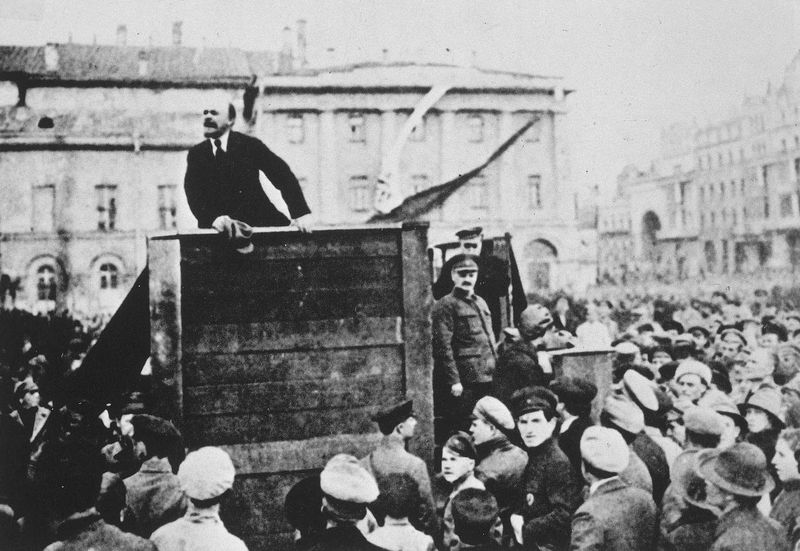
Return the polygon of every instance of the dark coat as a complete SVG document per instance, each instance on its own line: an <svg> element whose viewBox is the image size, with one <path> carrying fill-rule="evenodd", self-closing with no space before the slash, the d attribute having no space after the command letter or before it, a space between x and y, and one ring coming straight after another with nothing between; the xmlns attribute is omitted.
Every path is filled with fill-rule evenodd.
<svg viewBox="0 0 800 551"><path fill-rule="evenodd" d="M485 301L477 296L467 297L463 290L456 288L434 304L432 313L433 327L433 355L437 378L448 387L460 382L464 386L479 383L491 383L496 363L496 354L494 337L491 328L491 317Z"/></svg>
<svg viewBox="0 0 800 551"><path fill-rule="evenodd" d="M569 332L574 335L578 324L578 321L572 311L568 310L565 315L565 320L563 321L554 310L553 313L553 325L556 330L564 330Z"/></svg>
<svg viewBox="0 0 800 551"><path fill-rule="evenodd" d="M156 551L156 546L150 541L129 533L124 532L116 527L105 523L98 514L87 514L64 522L59 528L57 536L59 540L45 548L45 551L85 551L91 549L95 551Z"/></svg>
<svg viewBox="0 0 800 551"><path fill-rule="evenodd" d="M584 417L577 417L569 426L566 431L559 434L558 439L559 446L567 457L571 464L578 480L582 479L581 464L580 441L584 431L593 424L590 418Z"/></svg>
<svg viewBox="0 0 800 551"><path fill-rule="evenodd" d="M789 547L788 540L783 531L774 522L767 519L755 507L749 508L738 507L724 514L719 521L711 551L788 551Z"/></svg>
<svg viewBox="0 0 800 551"><path fill-rule="evenodd" d="M533 548L531 544L554 546L557 549L565 548L570 540L570 518L581 503L581 489L574 475L569 461L552 437L539 446L528 450L529 459L523 478L522 486L523 494L519 511L525 522L523 528L523 541L528 548Z"/></svg>
<svg viewBox="0 0 800 551"><path fill-rule="evenodd" d="M596 490L576 512L572 520L571 551L598 551L602 550L625 551L652 551L655 542L656 508L651 496L641 489L630 487L617 477L600 485Z"/></svg>
<svg viewBox="0 0 800 551"><path fill-rule="evenodd" d="M716 515L710 511L692 506L688 506L670 532L660 534L658 547L659 551L707 551L713 543L718 522Z"/></svg>
<svg viewBox="0 0 800 551"><path fill-rule="evenodd" d="M770 518L780 523L786 530L786 534L794 546L800 539L800 530L798 530L798 520L800 517L800 480L794 480L784 483L783 489L774 501L773 506L770 512Z"/></svg>
<svg viewBox="0 0 800 551"><path fill-rule="evenodd" d="M201 228L210 228L217 216L226 215L253 226L286 226L290 222L271 202L265 194L259 180L259 171L263 172L269 180L281 193L287 205L292 218L297 218L310 212L299 183L286 162L270 150L259 140L250 136L231 131L229 135L226 154L221 164L214 159L212 143L207 139L189 149L184 185L188 203Z"/></svg>
<svg viewBox="0 0 800 551"><path fill-rule="evenodd" d="M544 372L539 364L535 347L527 341L517 341L507 345L498 360L492 385L492 394L509 407L511 395L517 390L529 386L546 386L549 378Z"/></svg>
<svg viewBox="0 0 800 551"><path fill-rule="evenodd" d="M646 465L647 469L651 476L653 488L653 498L657 505L661 504L664 493L670 483L670 471L666 456L662 448L649 436L645 432L640 432L633 441L630 446Z"/></svg>
<svg viewBox="0 0 800 551"><path fill-rule="evenodd" d="M172 473L170 464L166 458L151 458L144 462L138 472L124 480L126 495L125 527L134 533L143 537L149 537L159 527L183 517L188 505L188 501L177 475Z"/></svg>
<svg viewBox="0 0 800 551"><path fill-rule="evenodd" d="M514 445L506 437L502 436L496 439L477 446L478 459L475 469L475 475L497 499L501 518L505 518L511 507L520 502L520 484L528 462L528 456L526 452Z"/></svg>
<svg viewBox="0 0 800 551"><path fill-rule="evenodd" d="M381 551L383 548L374 545L367 540L355 525L348 525L346 526L336 526L327 529L317 537L315 537L313 543L306 548L311 551Z"/></svg>

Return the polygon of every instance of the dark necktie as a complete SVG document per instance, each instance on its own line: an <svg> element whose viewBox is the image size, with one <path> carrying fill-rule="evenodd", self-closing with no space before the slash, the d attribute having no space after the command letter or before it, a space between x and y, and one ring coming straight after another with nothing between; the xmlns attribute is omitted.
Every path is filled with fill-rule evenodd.
<svg viewBox="0 0 800 551"><path fill-rule="evenodd" d="M214 144L216 148L215 158L217 162L221 162L225 157L226 153L222 148L221 139L214 139Z"/></svg>

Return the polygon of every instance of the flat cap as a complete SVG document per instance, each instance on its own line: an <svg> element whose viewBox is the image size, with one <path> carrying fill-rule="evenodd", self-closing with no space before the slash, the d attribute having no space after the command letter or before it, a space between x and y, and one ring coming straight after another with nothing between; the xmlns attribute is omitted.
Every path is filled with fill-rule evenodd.
<svg viewBox="0 0 800 551"><path fill-rule="evenodd" d="M459 230L455 234L457 238L462 239L467 239L477 237L483 234L483 228L479 226L468 228Z"/></svg>
<svg viewBox="0 0 800 551"><path fill-rule="evenodd" d="M180 466L177 475L183 489L188 497L198 500L208 500L219 496L232 487L235 475L235 468L228 454L222 449L210 446L201 448L188 454Z"/></svg>
<svg viewBox="0 0 800 551"><path fill-rule="evenodd" d="M588 404L596 397L598 390L595 384L582 378L566 376L561 376L552 381L549 385L550 390L555 393L562 402L582 404Z"/></svg>
<svg viewBox="0 0 800 551"><path fill-rule="evenodd" d="M452 270L459 270L478 271L478 256L469 254L456 254L452 259Z"/></svg>
<svg viewBox="0 0 800 551"><path fill-rule="evenodd" d="M633 355L637 354L640 350L638 346L632 342L628 341L624 341L616 345L615 352L620 355Z"/></svg>
<svg viewBox="0 0 800 551"><path fill-rule="evenodd" d="M659 407L658 399L654 391L654 386L652 382L641 374L634 370L630 369L623 374L623 385L635 404L641 408L650 412L657 412Z"/></svg>
<svg viewBox="0 0 800 551"><path fill-rule="evenodd" d="M330 459L320 475L320 488L323 493L341 502L357 504L368 504L373 502L378 498L379 490L374 477L365 469L359 463L355 457L345 454L338 454Z"/></svg>
<svg viewBox="0 0 800 551"><path fill-rule="evenodd" d="M716 436L721 436L724 430L724 424L720 414L710 408L695 406L686 410L683 416L684 424L685 428L697 434Z"/></svg>
<svg viewBox="0 0 800 551"><path fill-rule="evenodd" d="M506 430L513 430L515 425L513 416L507 407L501 401L494 397L490 396L486 396L478 400L473 410L472 415L477 418L481 419L499 428Z"/></svg>
<svg viewBox="0 0 800 551"><path fill-rule="evenodd" d="M685 375L692 374L697 376L708 386L710 385L712 378L712 373L710 368L703 363L692 359L687 359L680 362L675 372L674 378L675 382Z"/></svg>
<svg viewBox="0 0 800 551"><path fill-rule="evenodd" d="M448 438L443 447L456 455L472 459L477 459L477 453L470 435L462 431L459 431Z"/></svg>
<svg viewBox="0 0 800 551"><path fill-rule="evenodd" d="M537 386L523 388L515 391L510 400L512 414L517 418L529 412L540 411L555 412L558 400L555 394L546 388Z"/></svg>
<svg viewBox="0 0 800 551"><path fill-rule="evenodd" d="M590 465L605 472L619 473L627 468L629 461L629 449L623 437L618 431L610 428L597 426L590 426L584 432L580 441L580 450L582 458Z"/></svg>
<svg viewBox="0 0 800 551"><path fill-rule="evenodd" d="M406 400L406 401L388 406L378 411L372 418L376 422L377 422L382 433L389 434L395 429L395 427L413 415L413 400Z"/></svg>
<svg viewBox="0 0 800 551"><path fill-rule="evenodd" d="M493 494L486 490L474 488L468 488L458 492L452 500L451 505L454 527L454 531L462 543L471 544L479 544L488 540L499 513L497 501Z"/></svg>
<svg viewBox="0 0 800 551"><path fill-rule="evenodd" d="M601 416L603 418L616 427L632 434L639 434L644 428L645 424L643 411L630 400L618 394L610 394L606 398Z"/></svg>

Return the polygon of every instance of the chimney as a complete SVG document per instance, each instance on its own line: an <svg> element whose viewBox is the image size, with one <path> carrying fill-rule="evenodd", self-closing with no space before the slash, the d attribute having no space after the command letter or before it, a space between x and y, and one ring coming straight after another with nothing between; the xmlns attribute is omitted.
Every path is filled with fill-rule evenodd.
<svg viewBox="0 0 800 551"><path fill-rule="evenodd" d="M141 77L145 77L148 73L148 56L146 51L140 50L138 56L138 75Z"/></svg>
<svg viewBox="0 0 800 551"><path fill-rule="evenodd" d="M383 48L381 51L381 62L385 64L389 62L389 52L388 48Z"/></svg>
<svg viewBox="0 0 800 551"><path fill-rule="evenodd" d="M59 66L59 54L55 44L53 43L48 43L45 47L44 52L45 62L45 66L47 71L57 71Z"/></svg>
<svg viewBox="0 0 800 551"><path fill-rule="evenodd" d="M297 57L299 66L303 67L307 66L307 41L306 26L307 22L303 19L299 19L297 22Z"/></svg>
<svg viewBox="0 0 800 551"><path fill-rule="evenodd" d="M281 49L279 53L278 72L281 73L287 73L292 71L292 32L289 26L285 26L282 32L282 36L283 40Z"/></svg>
<svg viewBox="0 0 800 551"><path fill-rule="evenodd" d="M127 42L127 27L124 23L117 26L117 33L116 46L125 46Z"/></svg>
<svg viewBox="0 0 800 551"><path fill-rule="evenodd" d="M328 47L325 51L325 62L326 66L336 66L336 50L332 47Z"/></svg>
<svg viewBox="0 0 800 551"><path fill-rule="evenodd" d="M173 46L182 46L182 27L183 21L174 21L172 27L172 42Z"/></svg>

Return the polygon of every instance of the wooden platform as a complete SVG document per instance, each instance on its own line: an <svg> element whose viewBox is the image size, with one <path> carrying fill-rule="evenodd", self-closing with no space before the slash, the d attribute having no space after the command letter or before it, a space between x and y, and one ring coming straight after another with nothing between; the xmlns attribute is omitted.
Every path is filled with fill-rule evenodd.
<svg viewBox="0 0 800 551"><path fill-rule="evenodd" d="M370 417L380 406L413 397L419 423L412 450L430 463L433 451L430 270L427 254L427 224L322 229L309 235L293 230L257 229L252 240L256 250L248 256L232 252L221 237L209 231L152 237L149 244L152 373L156 382L156 413L173 419L180 427L190 448L218 444L229 451L239 472L231 499L223 505L223 517L230 530L244 539L251 550L291 547L291 533L282 513L284 496L293 483L322 468L329 457L341 452L365 456L380 437Z"/></svg>

